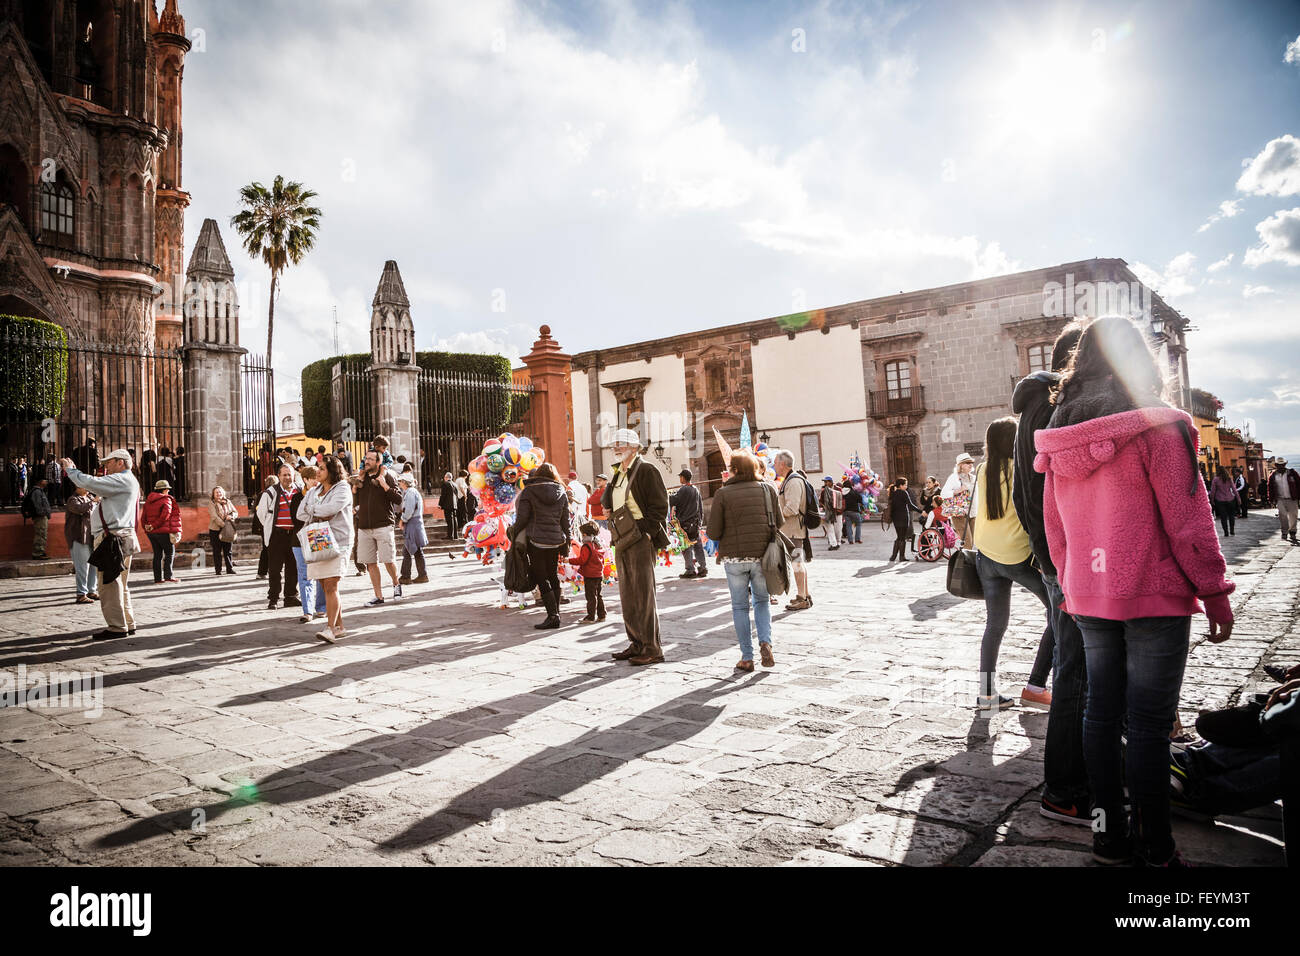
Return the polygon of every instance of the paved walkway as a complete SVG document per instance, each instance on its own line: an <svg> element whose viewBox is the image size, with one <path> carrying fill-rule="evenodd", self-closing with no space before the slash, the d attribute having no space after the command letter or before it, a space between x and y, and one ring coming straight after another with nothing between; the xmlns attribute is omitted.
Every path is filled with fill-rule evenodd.
<svg viewBox="0 0 1300 956"><path fill-rule="evenodd" d="M98 608L73 605L70 579L44 578L0 581L0 668L102 674L102 714L29 705L0 710L0 861L10 864L574 864L1087 865L1088 830L1046 822L1036 813L1046 716L1019 709L977 720L970 705L984 605L947 596L942 565L885 565L891 537L870 524L863 545L828 554L822 541L813 568L815 608L776 617L776 668L741 676L720 567L705 581L679 581L680 564L658 572L667 664L637 669L607 659L624 646L614 597L607 623L535 632L541 610L499 610L490 571L468 561L443 559L431 567L432 582L385 609L347 611L350 639L334 647L316 643L292 611L265 612L264 586L246 565L235 580L187 569L178 585L135 588L138 636L104 645L86 639L99 622ZM1236 582L1237 630L1227 645L1209 645L1198 625L1183 693L1183 717L1190 724L1198 708L1230 704L1262 678L1261 662L1300 662L1300 550L1279 542L1275 520L1259 513L1225 543ZM1211 825L1178 822L1179 843L1192 862L1233 865L1280 864L1280 813L1268 809ZM1002 652L1003 688L1018 690L1031 664L1041 610L1022 590ZM343 591L349 609L365 600L364 578L348 578ZM566 622L582 616L578 600L565 607Z"/></svg>

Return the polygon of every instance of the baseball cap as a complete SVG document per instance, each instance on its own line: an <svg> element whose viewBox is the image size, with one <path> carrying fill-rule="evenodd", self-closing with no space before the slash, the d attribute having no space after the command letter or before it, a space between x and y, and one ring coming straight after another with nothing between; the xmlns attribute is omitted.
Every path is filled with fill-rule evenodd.
<svg viewBox="0 0 1300 956"><path fill-rule="evenodd" d="M129 463L133 460L130 454L125 448L120 448L111 452L106 455L102 456L101 461L117 458Z"/></svg>
<svg viewBox="0 0 1300 956"><path fill-rule="evenodd" d="M574 479L578 478L578 473L572 469L568 474L568 479Z"/></svg>
<svg viewBox="0 0 1300 956"><path fill-rule="evenodd" d="M832 482L835 480L830 476L823 476L823 482Z"/></svg>

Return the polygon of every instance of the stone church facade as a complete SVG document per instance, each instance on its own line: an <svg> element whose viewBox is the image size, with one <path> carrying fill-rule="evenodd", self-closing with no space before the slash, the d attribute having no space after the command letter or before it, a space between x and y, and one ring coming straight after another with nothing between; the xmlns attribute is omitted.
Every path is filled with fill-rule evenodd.
<svg viewBox="0 0 1300 956"><path fill-rule="evenodd" d="M0 313L50 320L66 330L73 358L58 439L32 448L30 434L9 435L3 455L61 452L94 436L103 445L115 442L149 448L189 444L190 488L237 484L241 458L241 358L234 276L214 220L206 220L186 270L184 217L190 198L182 182L182 78L191 43L176 0L127 0L0 0Z"/></svg>
<svg viewBox="0 0 1300 956"><path fill-rule="evenodd" d="M911 292L611 348L581 352L571 357L576 469L588 481L610 464L600 438L625 422L640 430L648 445L647 459L660 463L670 475L690 466L707 497L716 488L724 466L713 429L729 443L737 441L742 418L747 414L755 441L765 434L772 446L789 449L809 475L837 474L855 452L874 469L915 482L932 473L942 480L963 451L979 457L988 423L1009 413L1013 384L1026 374L1050 365L1051 346L1058 332L1076 315L1130 314L1144 326L1172 384L1173 398L1185 409L1190 403L1183 318L1136 278L1123 259L1091 259L1003 276Z"/></svg>

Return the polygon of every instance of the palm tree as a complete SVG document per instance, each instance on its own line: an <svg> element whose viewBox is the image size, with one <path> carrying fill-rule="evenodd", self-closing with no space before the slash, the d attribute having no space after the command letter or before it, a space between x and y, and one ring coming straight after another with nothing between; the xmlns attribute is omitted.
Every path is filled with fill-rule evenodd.
<svg viewBox="0 0 1300 956"><path fill-rule="evenodd" d="M298 264L313 247L322 211L309 203L318 195L298 182L285 182L283 176L277 175L270 189L259 182L249 184L240 189L240 203L244 208L230 220L237 231L248 254L255 259L259 258L272 270L268 309L267 362L270 378L267 394L267 419L273 445L276 432L274 397L274 374L272 357L274 308L280 273L290 264Z"/></svg>

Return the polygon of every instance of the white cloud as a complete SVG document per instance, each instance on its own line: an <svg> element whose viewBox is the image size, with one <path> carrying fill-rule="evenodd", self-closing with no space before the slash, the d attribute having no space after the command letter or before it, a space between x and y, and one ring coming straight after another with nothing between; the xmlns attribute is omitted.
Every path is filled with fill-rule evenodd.
<svg viewBox="0 0 1300 956"><path fill-rule="evenodd" d="M1190 252L1185 252L1173 257L1162 272L1140 262L1132 263L1131 268L1140 281L1166 298L1189 295L1195 292L1199 284L1192 281L1196 256Z"/></svg>
<svg viewBox="0 0 1300 956"><path fill-rule="evenodd" d="M1227 256L1207 266L1206 271L1209 273L1215 273L1225 268L1234 260L1234 253L1229 253Z"/></svg>
<svg viewBox="0 0 1300 956"><path fill-rule="evenodd" d="M1254 158L1243 161L1244 170L1236 184L1237 190L1256 195L1287 196L1300 193L1300 139L1290 134L1286 134L1269 142Z"/></svg>
<svg viewBox="0 0 1300 956"><path fill-rule="evenodd" d="M1280 262L1290 265L1300 265L1300 206L1292 209L1279 211L1264 221L1257 224L1256 229L1261 239L1261 243L1248 249L1243 260L1246 265L1253 268L1268 262Z"/></svg>
<svg viewBox="0 0 1300 956"><path fill-rule="evenodd" d="M487 328L470 331L458 331L446 337L435 337L433 345L434 350L440 351L503 355L510 360L513 368L522 365L521 356L530 352L538 334L536 329L519 323L500 328Z"/></svg>
<svg viewBox="0 0 1300 956"><path fill-rule="evenodd" d="M1287 44L1284 55L1284 62L1291 63L1300 64L1300 35L1297 39Z"/></svg>
<svg viewBox="0 0 1300 956"><path fill-rule="evenodd" d="M1244 298L1252 298L1260 295L1269 294L1274 294L1275 290L1270 287L1262 285L1257 286L1248 284L1243 287L1242 294Z"/></svg>
<svg viewBox="0 0 1300 956"><path fill-rule="evenodd" d="M1200 226L1197 231L1202 232L1206 231L1213 223L1225 218L1231 218L1241 212L1240 205L1241 200L1225 200L1219 204L1218 211L1210 216L1205 223Z"/></svg>

